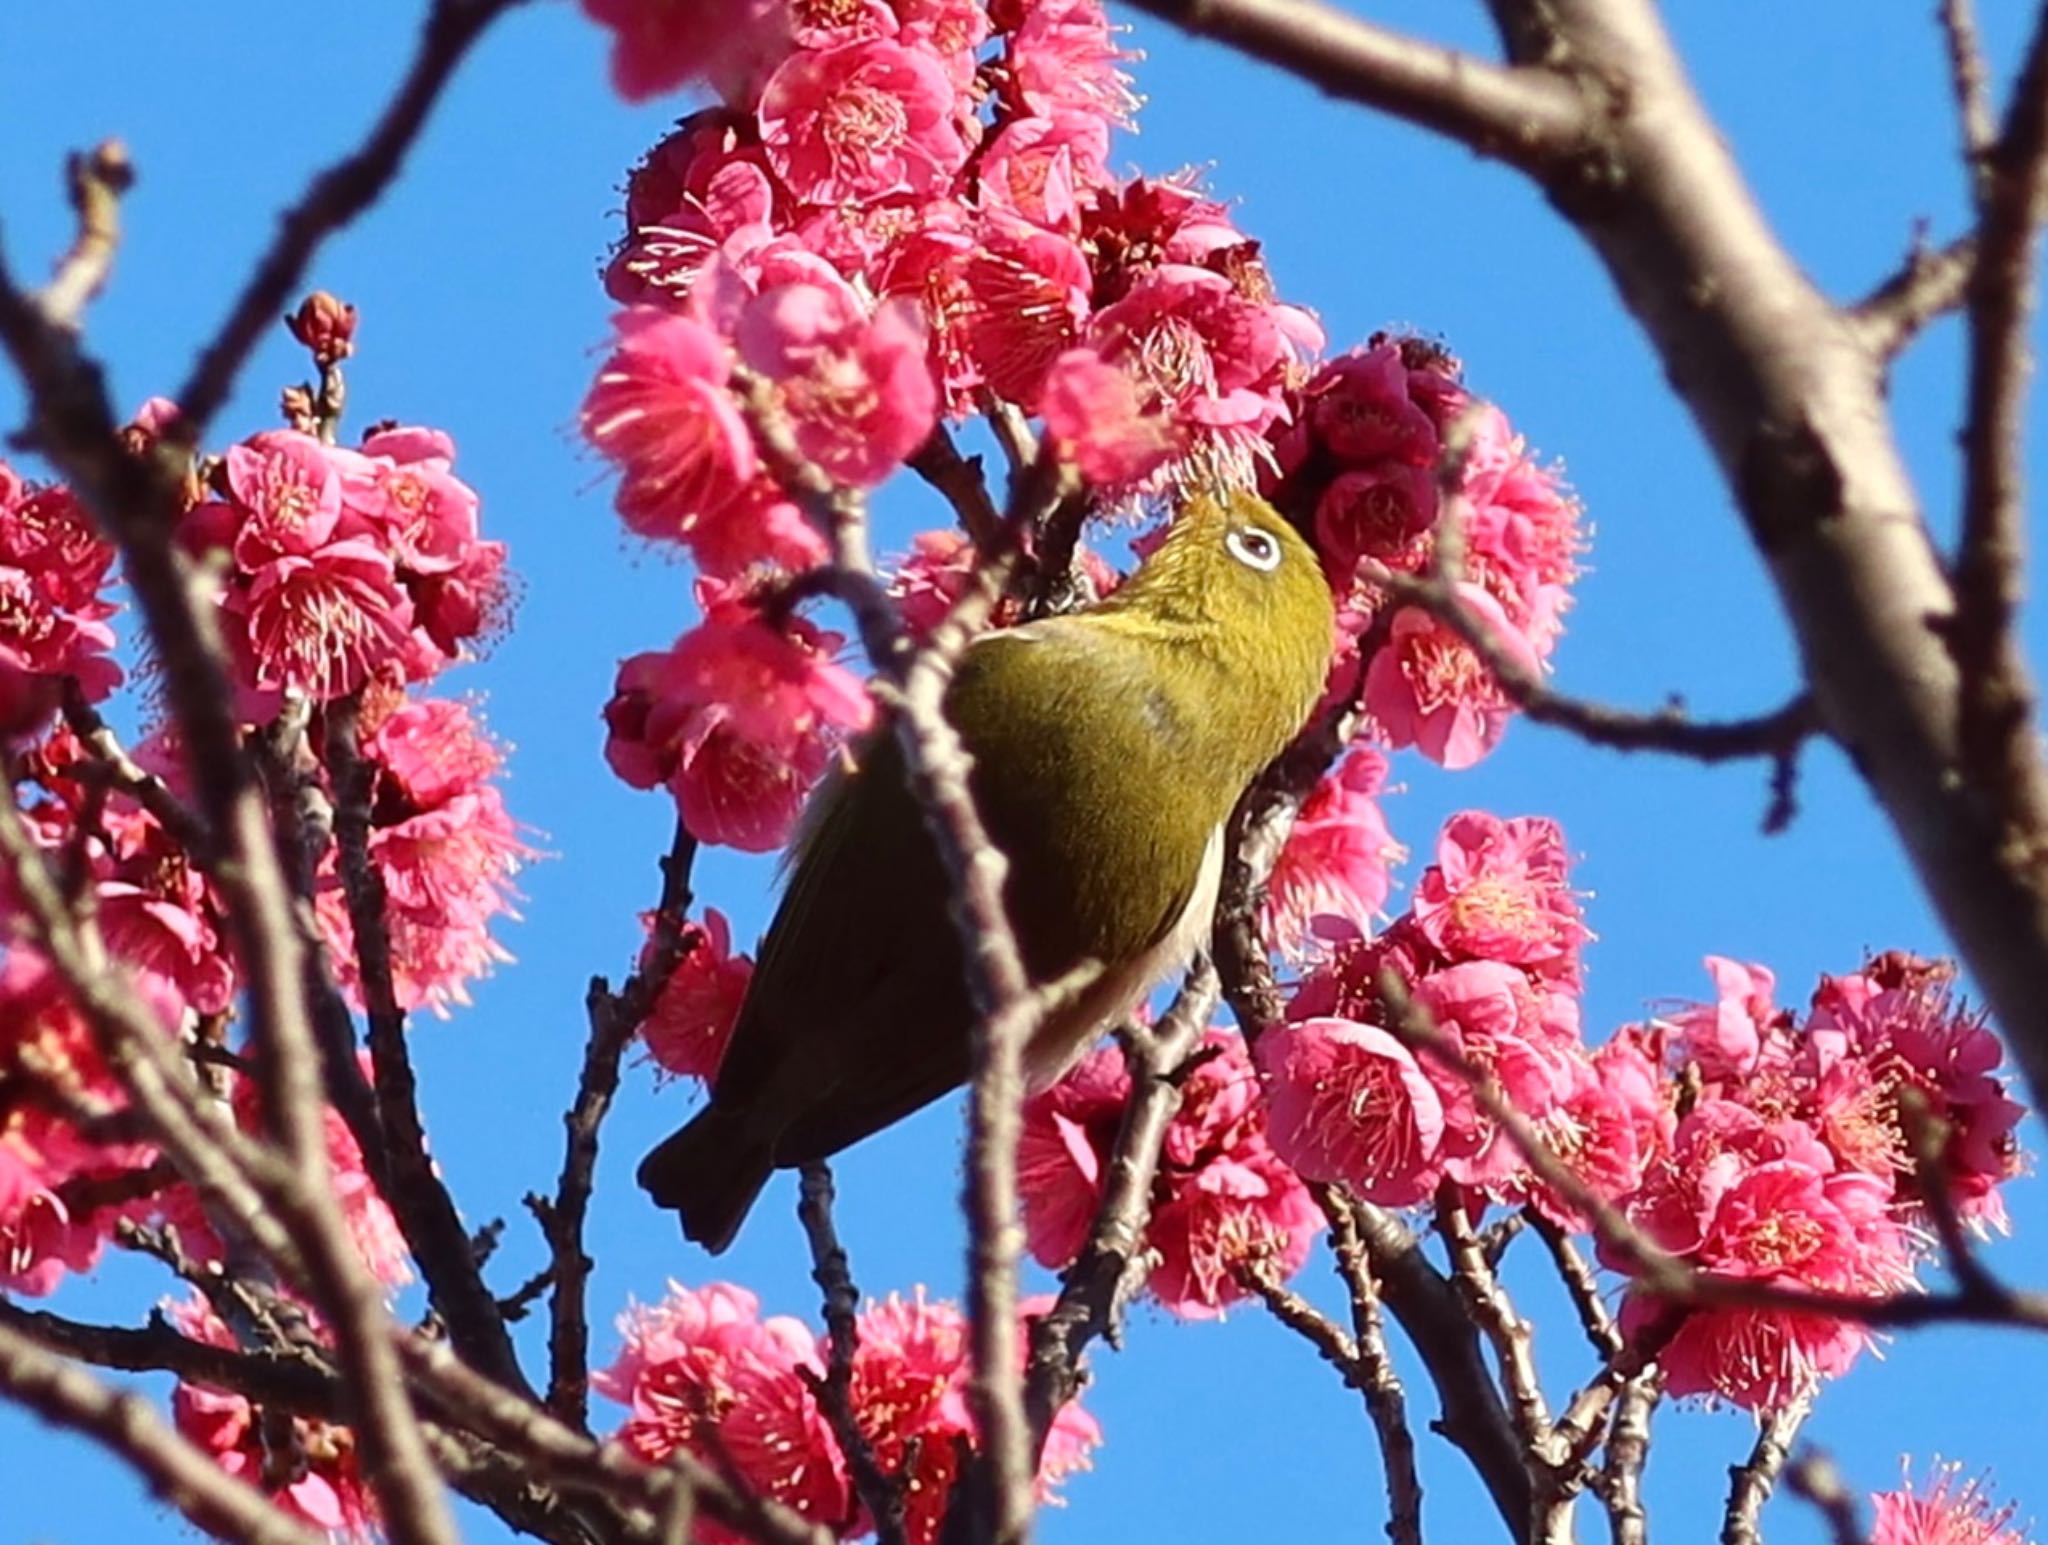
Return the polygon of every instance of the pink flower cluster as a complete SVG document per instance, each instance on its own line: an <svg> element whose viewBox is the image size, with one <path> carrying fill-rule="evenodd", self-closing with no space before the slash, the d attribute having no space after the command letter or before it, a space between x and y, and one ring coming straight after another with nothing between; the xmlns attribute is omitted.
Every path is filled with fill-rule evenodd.
<svg viewBox="0 0 2048 1545"><path fill-rule="evenodd" d="M1557 473L1534 462L1500 410L1459 385L1457 363L1439 349L1415 339L1375 339L1370 346L1331 362L1300 393L1290 420L1275 435L1276 469L1267 481L1270 496L1313 531L1330 577L1348 603L1341 609L1347 632L1356 638L1380 621L1385 635L1365 665L1364 700L1375 732L1391 748L1413 745L1448 769L1469 766L1496 746L1514 710L1490 672L1459 635L1431 614L1411 606L1380 619L1385 596L1369 582L1372 566L1413 574L1430 565L1445 507L1441 479L1455 468L1462 574L1459 593L1511 657L1533 672L1555 648L1582 544L1577 503L1562 490Z"/></svg>
<svg viewBox="0 0 2048 1545"><path fill-rule="evenodd" d="M659 1462L680 1449L730 1468L756 1491L848 1540L873 1531L852 1491L844 1458L812 1391L811 1380L822 1373L828 1348L802 1322L781 1315L762 1319L755 1295L723 1282L692 1290L673 1283L660 1305L632 1308L619 1322L625 1344L615 1364L592 1377L594 1388L630 1411L616 1439L644 1461ZM907 1537L916 1545L930 1545L937 1537L963 1446L975 1443L975 1426L966 1399L967 1348L965 1319L952 1304L928 1302L921 1294L869 1304L859 1317L850 1395L854 1416L883 1468L904 1481ZM1084 1468L1101 1435L1095 1421L1071 1403L1054 1420L1037 1476L1042 1497L1074 1469ZM708 1545L721 1545L737 1536L700 1522L694 1538Z"/></svg>
<svg viewBox="0 0 2048 1545"><path fill-rule="evenodd" d="M1950 968L1892 953L1847 976L1823 977L1803 1023L1774 1005L1772 973L1758 966L1710 957L1718 999L1668 1015L1657 1030L1668 1038L1673 1069L1686 1069L1697 1091L1635 1187L1611 1195L1648 1238L1706 1272L1796 1288L1875 1295L1910 1287L1916 1258L1932 1236L1917 1226L1927 1206L1911 1139L1909 1104L1917 1103L1943 1134L1939 1172L1951 1206L1979 1227L2003 1224L1999 1187L2021 1169L2014 1129L2022 1113L1996 1072L2002 1053L1983 1019L1954 1002ZM1751 1408L1767 1408L1846 1369L1873 1338L1866 1327L1826 1315L1765 1308L1696 1310L1680 1321L1663 1357L1672 1393L1708 1395ZM1664 1312L1655 1297L1632 1289L1622 1309L1624 1326L1646 1326Z"/></svg>
<svg viewBox="0 0 2048 1545"><path fill-rule="evenodd" d="M1304 1264L1324 1218L1306 1188L1270 1144L1258 1080L1241 1035L1211 1028L1201 1045L1205 1056L1189 1073L1162 1148L1145 1243L1158 1259L1145 1285L1149 1295L1183 1319L1211 1318L1251 1292L1241 1274L1253 1265L1288 1278ZM1026 1101L1018 1155L1019 1184L1031 1253L1044 1266L1061 1270L1079 1254L1101 1201L1131 1083L1120 1052L1106 1046L1090 1054L1060 1081Z"/></svg>
<svg viewBox="0 0 2048 1545"><path fill-rule="evenodd" d="M842 639L792 614L777 624L737 588L705 579L696 588L705 619L668 649L635 655L621 665L613 698L606 706L607 758L616 774L636 788L670 787L688 829L700 840L758 852L783 845L808 792L844 736L867 728L873 709L857 678L833 659Z"/></svg>
<svg viewBox="0 0 2048 1545"><path fill-rule="evenodd" d="M275 1427L266 1427L257 1410L245 1397L228 1391L180 1381L170 1399L173 1421L179 1434L211 1457L227 1472L261 1489L279 1510L346 1545L370 1545L378 1536L379 1516L375 1496L361 1472L352 1431L315 1418L288 1416L289 1449L279 1446ZM185 1336L222 1349L239 1350L234 1335L196 1294L191 1299L164 1305L169 1319Z"/></svg>
<svg viewBox="0 0 2048 1545"><path fill-rule="evenodd" d="M115 638L106 621L117 609L102 596L115 558L112 547L100 538L76 497L64 487L38 488L23 481L4 461L0 461L0 748L43 727L56 705L64 678L75 680L87 701L102 700L122 679L122 672L109 656Z"/></svg>
<svg viewBox="0 0 2048 1545"><path fill-rule="evenodd" d="M1368 748L1353 748L1323 777L1304 802L1269 878L1260 920L1267 947L1297 958L1309 954L1316 944L1371 936L1391 888L1390 866L1406 857L1406 849L1393 839L1377 801L1386 786L1387 758Z"/></svg>
<svg viewBox="0 0 2048 1545"><path fill-rule="evenodd" d="M392 428L373 433L357 451L331 446L296 430L265 430L230 448L209 480L214 497L197 502L181 519L177 537L193 555L226 560L219 619L230 646L245 721L266 722L287 690L322 703L377 683L389 687L431 679L491 625L505 595L504 544L480 539L477 494L453 474L454 445L444 433L426 428Z"/></svg>
<svg viewBox="0 0 2048 1545"><path fill-rule="evenodd" d="M405 1011L425 1007L445 1016L449 1005L468 1002L467 985L510 957L490 932L496 918L512 914L513 876L530 853L496 783L504 758L464 704L448 699L403 700L373 725L367 717L360 726L358 753L371 770L369 859L383 882L395 997ZM338 982L359 1008L363 991L338 854L330 847L317 874L316 911Z"/></svg>
<svg viewBox="0 0 2048 1545"><path fill-rule="evenodd" d="M686 923L682 940L683 953L639 1031L648 1055L663 1074L712 1081L718 1070L753 972L750 957L731 953L729 924L716 908L706 908L703 923Z"/></svg>
<svg viewBox="0 0 2048 1545"><path fill-rule="evenodd" d="M46 1091L54 1084L114 1112L125 1108L125 1094L97 1052L93 1036L51 968L27 949L0 950L0 1291L38 1297L51 1293L67 1272L88 1270L96 1262L121 1208L104 1200L126 1187L132 1196L148 1193L146 1174L156 1150L143 1143L103 1144L86 1140ZM175 1002L162 992L149 994L169 1036L176 1031Z"/></svg>
<svg viewBox="0 0 2048 1545"><path fill-rule="evenodd" d="M1624 1044L1589 1053L1579 1036L1579 951L1590 936L1571 888L1562 834L1551 821L1469 811L1448 820L1409 910L1375 938L1345 939L1296 986L1285 1023L1262 1036L1257 1048L1276 1151L1309 1179L1348 1182L1366 1199L1394 1206L1425 1202L1446 1182L1503 1201L1531 1201L1556 1217L1569 1210L1534 1179L1520 1150L1476 1099L1469 1080L1444 1060L1409 1048L1383 990L1382 973L1390 973L1455 1053L1491 1079L1581 1173L1631 1177L1658 1111L1656 1069Z"/></svg>

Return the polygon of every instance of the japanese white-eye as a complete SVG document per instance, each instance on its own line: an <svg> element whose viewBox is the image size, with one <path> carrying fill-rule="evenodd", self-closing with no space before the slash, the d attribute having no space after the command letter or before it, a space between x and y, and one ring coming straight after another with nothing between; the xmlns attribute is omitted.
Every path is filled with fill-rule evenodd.
<svg viewBox="0 0 2048 1545"><path fill-rule="evenodd" d="M1050 1082L1206 939L1217 897L1224 825L1245 788L1297 733L1322 692L1333 639L1333 600L1315 553L1283 517L1253 496L1235 491L1189 501L1156 551L1121 588L1088 609L984 635L964 653L944 704L974 762L969 782L988 835L1009 859L1006 906L1032 980L1051 983L1091 959L1103 968L1087 987L1041 1026L1023 1053L1034 1086ZM853 770L821 787L792 848L790 877L705 1109L644 1159L638 1178L660 1206L680 1211L685 1234L717 1253L729 1244L770 1172L830 1155L938 1098L967 1079L974 1022L945 875L905 776L897 741L885 726L857 747Z"/></svg>

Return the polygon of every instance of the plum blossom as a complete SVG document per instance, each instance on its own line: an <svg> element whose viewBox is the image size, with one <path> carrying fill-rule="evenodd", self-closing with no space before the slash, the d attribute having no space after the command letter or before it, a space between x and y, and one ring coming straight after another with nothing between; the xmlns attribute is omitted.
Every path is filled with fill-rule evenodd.
<svg viewBox="0 0 2048 1545"><path fill-rule="evenodd" d="M114 562L114 549L99 537L83 507L67 488L30 486L0 460L0 749L10 740L35 734L56 708L63 679L73 679L88 702L104 699L124 675L109 655L116 639L106 620L118 609L101 595Z"/></svg>
<svg viewBox="0 0 2048 1545"><path fill-rule="evenodd" d="M1255 1264L1289 1277L1304 1263L1322 1218L1303 1184L1270 1146L1255 1072L1240 1035L1211 1029L1202 1043L1209 1055L1186 1076L1182 1103L1165 1136L1146 1239L1160 1258L1147 1282L1147 1292L1171 1312L1187 1319L1213 1318L1248 1292L1239 1273ZM1129 1087L1129 1076L1114 1049L1100 1049L1083 1059L1064 1079L1027 1100L1018 1163L1028 1242L1035 1258L1049 1267L1062 1268L1080 1248L1095 1211Z"/></svg>
<svg viewBox="0 0 2048 1545"><path fill-rule="evenodd" d="M1256 1057L1266 1080L1270 1134L1275 1152L1309 1180L1349 1183L1365 1200L1405 1207L1432 1196L1442 1175L1443 1105L1436 1086L1401 1042L1383 1028L1334 1018L1310 1018L1270 1028L1257 1043Z"/></svg>
<svg viewBox="0 0 2048 1545"><path fill-rule="evenodd" d="M773 171L802 203L828 205L898 194L925 197L941 194L967 159L968 148L955 123L955 90L943 64L932 53L888 39L869 38L830 48L799 50L788 57L768 81L760 102L760 134Z"/></svg>
<svg viewBox="0 0 2048 1545"><path fill-rule="evenodd" d="M896 1295L867 1305L856 1323L858 1346L853 1360L851 1397L857 1421L885 1471L904 1475L906 1536L912 1545L935 1545L958 1470L961 1443L974 1445L977 1435L967 1396L969 1369L966 1319L954 1303L928 1301L921 1290L908 1299ZM1066 1403L1054 1417L1036 1476L1039 1500L1049 1500L1061 1478L1088 1465L1090 1452L1102 1441L1098 1423L1075 1402ZM1028 1316L1036 1306L1029 1303L1021 1306Z"/></svg>
<svg viewBox="0 0 2048 1545"><path fill-rule="evenodd" d="M696 1077L710 1083L716 1073L753 972L751 958L731 952L729 923L716 908L706 908L703 921L684 924L680 957L638 1032L650 1057L664 1075Z"/></svg>
<svg viewBox="0 0 2048 1545"><path fill-rule="evenodd" d="M1390 891L1389 866L1405 857L1405 849L1392 838L1379 805L1388 770L1386 759L1374 750L1354 748L1317 785L1304 802L1270 877L1260 920L1263 937L1282 952L1300 956L1312 950L1311 937L1348 929L1360 937L1369 935Z"/></svg>
<svg viewBox="0 0 2048 1545"><path fill-rule="evenodd" d="M0 948L0 1291L40 1297L52 1292L67 1274L88 1270L98 1261L118 1210L83 1199L74 1187L138 1176L155 1160L155 1149L141 1142L93 1143L35 1092L39 1080L59 1077L88 1098L117 1111L126 1107L126 1095L99 1054L95 1038L52 967L29 948ZM144 982L145 1003L171 1035L179 1009L171 995Z"/></svg>
<svg viewBox="0 0 2048 1545"><path fill-rule="evenodd" d="M1871 1494L1872 1522L1868 1545L2031 1545L2030 1531L2013 1523L2017 1510L2015 1504L1994 1502L1985 1479L1963 1479L1959 1464L1934 1465L1927 1480L1917 1487L1908 1476L1899 1489Z"/></svg>
<svg viewBox="0 0 2048 1545"><path fill-rule="evenodd" d="M870 318L845 288L790 283L761 293L739 316L736 336L742 358L776 383L778 397L791 419L800 450L838 481L865 487L879 483L930 435L938 413L937 388L930 369L924 327L914 306L900 301L885 301Z"/></svg>
<svg viewBox="0 0 2048 1545"><path fill-rule="evenodd" d="M1396 613L1385 645L1371 656L1366 673L1365 704L1374 731L1393 750L1413 745L1427 757L1453 772L1475 764L1498 745L1516 709L1488 666L1454 628L1431 613L1410 606ZM1499 647L1523 670L1535 672L1540 664L1532 644L1507 619L1496 600L1479 586L1463 581L1455 589L1466 607L1488 628Z"/></svg>
<svg viewBox="0 0 2048 1545"><path fill-rule="evenodd" d="M1006 60L1015 93L1033 113L1048 115L1064 110L1093 115L1108 124L1130 127L1139 101L1121 65L1136 56L1116 44L1116 29L1109 24L1101 0L998 0L999 23L1008 34Z"/></svg>
<svg viewBox="0 0 2048 1545"><path fill-rule="evenodd" d="M582 427L590 443L621 470L616 507L629 528L647 538L691 542L701 523L715 521L742 500L756 474L757 462L751 434L727 387L732 361L730 346L702 323L637 306L613 318L619 345L600 370L582 409Z"/></svg>
<svg viewBox="0 0 2048 1545"><path fill-rule="evenodd" d="M608 762L634 788L667 785L676 796L685 824L699 840L761 852L783 845L806 794L843 738L867 728L873 708L853 675L832 659L843 640L792 614L778 628L761 617L743 598L709 580L697 587L706 620L668 650L638 655L622 663L614 696L606 708Z"/></svg>
<svg viewBox="0 0 2048 1545"><path fill-rule="evenodd" d="M401 1009L427 1008L439 1014L468 1000L467 986L510 957L491 932L496 919L513 914L514 876L531 853L496 784L504 758L465 705L451 700L421 699L402 703L361 739L360 754L371 770L369 857L385 888L394 993ZM364 991L338 860L331 852L322 864L315 906L343 990L360 1005Z"/></svg>
<svg viewBox="0 0 2048 1545"><path fill-rule="evenodd" d="M1581 946L1591 938L1568 880L1569 861L1561 830L1553 820L1537 817L1503 819L1483 811L1465 811L1447 820L1439 839L1435 863L1425 871L1416 888L1414 911L1420 933L1449 959L1502 961L1536 976L1576 985Z"/></svg>
<svg viewBox="0 0 2048 1545"><path fill-rule="evenodd" d="M1068 111L1051 116L1013 119L996 134L979 160L977 171L980 209L1006 214L1033 226L1073 236L1079 233L1082 220L1081 199L1087 189L1108 182L1109 127L1099 117Z"/></svg>
<svg viewBox="0 0 2048 1545"><path fill-rule="evenodd" d="M1148 403L1147 393L1127 372L1109 364L1091 349L1072 349L1057 356L1046 375L1038 406L1048 432L1068 453L1085 478L1093 484L1111 487L1140 482L1180 452L1183 442L1168 418Z"/></svg>
<svg viewBox="0 0 2048 1545"><path fill-rule="evenodd" d="M788 47L788 10L785 0L579 0L585 16L614 33L609 69L614 88L626 101L637 102L707 77L724 86L748 76Z"/></svg>

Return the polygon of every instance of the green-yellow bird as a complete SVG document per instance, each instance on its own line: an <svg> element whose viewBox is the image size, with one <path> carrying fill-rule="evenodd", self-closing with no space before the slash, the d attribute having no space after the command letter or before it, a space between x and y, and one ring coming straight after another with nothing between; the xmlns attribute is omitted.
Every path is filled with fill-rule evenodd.
<svg viewBox="0 0 2048 1545"><path fill-rule="evenodd" d="M1089 987L1041 1027L1023 1053L1034 1087L1051 1081L1207 938L1220 878L1223 826L1245 788L1300 730L1322 692L1334 634L1333 600L1315 554L1284 517L1248 493L1230 492L1191 500L1160 547L1122 587L1092 608L983 636L964 653L945 704L974 762L970 785L989 835L1010 860L1006 905L1033 981L1053 982L1091 959L1103 967ZM638 1178L660 1206L680 1211L685 1234L717 1253L728 1246L771 1171L826 1157L907 1115L966 1081L974 1023L945 876L905 777L897 742L885 727L856 748L855 770L820 789L793 849L791 873L706 1108L644 1159Z"/></svg>

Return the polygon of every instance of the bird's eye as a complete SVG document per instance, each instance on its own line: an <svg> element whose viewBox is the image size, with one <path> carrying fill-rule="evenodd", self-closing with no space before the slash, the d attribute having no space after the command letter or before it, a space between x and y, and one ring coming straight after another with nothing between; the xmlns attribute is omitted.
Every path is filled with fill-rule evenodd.
<svg viewBox="0 0 2048 1545"><path fill-rule="evenodd" d="M1253 569L1263 573L1270 573L1279 566L1282 551L1279 541L1269 532L1257 527L1244 527L1230 530L1226 537L1226 547L1233 556Z"/></svg>

